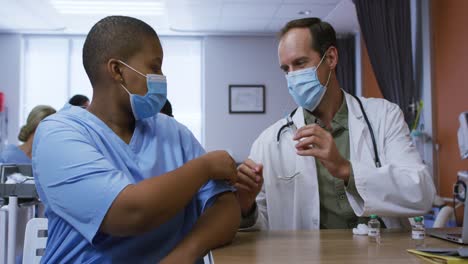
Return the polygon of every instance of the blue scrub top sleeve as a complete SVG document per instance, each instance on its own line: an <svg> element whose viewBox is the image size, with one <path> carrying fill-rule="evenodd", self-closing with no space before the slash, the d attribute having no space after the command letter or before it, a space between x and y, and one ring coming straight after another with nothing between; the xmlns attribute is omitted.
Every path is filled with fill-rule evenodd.
<svg viewBox="0 0 468 264"><path fill-rule="evenodd" d="M77 230L88 242L92 243L107 212L115 199L124 188L133 182L121 171L117 170L94 146L90 138L68 125L54 121L44 121L36 131L33 153L33 168L38 185L45 197L41 197L44 201L47 207Z"/></svg>
<svg viewBox="0 0 468 264"><path fill-rule="evenodd" d="M216 197L220 194L226 192L234 192L235 188L223 181L215 181L211 180L205 184L199 191L197 195L197 200L199 207L199 213L201 214L208 208L213 205L216 200Z"/></svg>
<svg viewBox="0 0 468 264"><path fill-rule="evenodd" d="M198 191L197 195L197 199L199 214L201 214L208 208L216 201L216 196L222 193L227 192L234 192L236 189L224 181L218 181L210 180ZM201 145L191 133L187 130L186 132L190 133L190 137L183 137L190 139L190 142L186 142L184 150L185 150L185 156L187 159L184 163L190 160L198 157L205 154L206 152Z"/></svg>

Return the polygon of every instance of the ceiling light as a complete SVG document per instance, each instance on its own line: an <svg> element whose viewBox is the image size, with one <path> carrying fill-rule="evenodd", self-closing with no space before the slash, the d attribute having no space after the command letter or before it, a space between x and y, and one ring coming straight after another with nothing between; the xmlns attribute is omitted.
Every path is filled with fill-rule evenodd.
<svg viewBox="0 0 468 264"><path fill-rule="evenodd" d="M297 13L300 15L306 16L311 14L312 13L311 10L302 10Z"/></svg>
<svg viewBox="0 0 468 264"><path fill-rule="evenodd" d="M91 15L95 14L108 15L147 15L154 16L163 15L165 10L165 6L163 2L145 1L87 1L65 0L49 0L52 5L59 13L64 14Z"/></svg>

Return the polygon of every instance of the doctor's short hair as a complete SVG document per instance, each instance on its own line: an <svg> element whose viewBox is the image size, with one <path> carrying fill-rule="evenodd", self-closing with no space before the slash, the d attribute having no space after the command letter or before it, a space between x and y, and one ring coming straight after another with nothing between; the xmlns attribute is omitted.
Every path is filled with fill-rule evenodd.
<svg viewBox="0 0 468 264"><path fill-rule="evenodd" d="M312 37L312 41L311 45L312 49L318 52L322 58L323 56L330 46L336 47L337 43L336 37L336 33L333 27L327 22L323 21L319 18L312 17L310 18L306 18L298 19L290 21L280 30L279 35L280 40L289 30L296 28L308 28Z"/></svg>
<svg viewBox="0 0 468 264"><path fill-rule="evenodd" d="M109 59L114 58L126 61L141 49L144 42L147 37L154 37L158 38L157 34L153 28L144 22L135 18L124 16L108 16L97 22L91 29L86 38L83 48L83 65L92 85L99 81L99 65L106 64Z"/></svg>

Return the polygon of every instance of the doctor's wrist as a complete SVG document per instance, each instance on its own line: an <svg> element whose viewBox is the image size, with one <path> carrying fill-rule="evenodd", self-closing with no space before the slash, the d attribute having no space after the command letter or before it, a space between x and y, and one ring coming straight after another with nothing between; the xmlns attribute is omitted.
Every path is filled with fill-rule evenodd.
<svg viewBox="0 0 468 264"><path fill-rule="evenodd" d="M335 173L332 173L332 175L340 179L345 180L343 181L347 184L349 180L351 173L352 168L351 165L350 161L345 159L338 167L337 165L337 169Z"/></svg>

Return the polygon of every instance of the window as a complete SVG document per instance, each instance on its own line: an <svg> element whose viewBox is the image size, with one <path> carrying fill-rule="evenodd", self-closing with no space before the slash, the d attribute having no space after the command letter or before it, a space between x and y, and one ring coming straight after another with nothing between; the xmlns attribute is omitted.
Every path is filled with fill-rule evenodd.
<svg viewBox="0 0 468 264"><path fill-rule="evenodd" d="M188 127L199 141L203 143L202 138L202 112L201 65L201 40L193 38L168 38L161 38L164 54L162 73L167 76L168 88L168 98L172 105L174 117L180 122Z"/></svg>
<svg viewBox="0 0 468 264"><path fill-rule="evenodd" d="M41 104L50 105L57 109L61 108L69 94L67 89L68 83L68 71L67 67L69 59L67 55L69 46L67 39L58 39L34 37L26 39L25 43L24 62L24 92L23 94L22 124L26 123L27 116L34 106Z"/></svg>
<svg viewBox="0 0 468 264"><path fill-rule="evenodd" d="M67 37L33 36L25 36L24 55L24 75L22 95L22 99L21 120L25 123L29 113L36 105L43 104L49 105L58 110L62 108L69 98L75 94L83 94L90 98L92 97L92 89L86 74L82 65L82 58L81 53L84 37Z"/></svg>
<svg viewBox="0 0 468 264"><path fill-rule="evenodd" d="M48 36L26 35L24 48L23 83L21 98L22 102L22 109L20 109L21 123L25 123L29 113L36 105L43 104L50 105L58 110L62 108L69 98L75 94L82 94L92 98L92 88L82 65L82 48L85 40L84 36L75 37L69 36ZM162 37L161 40L164 50L163 73L167 76L168 84L168 98L171 102L175 118L190 129L197 139L202 143L202 100L201 77L201 38L186 38Z"/></svg>

